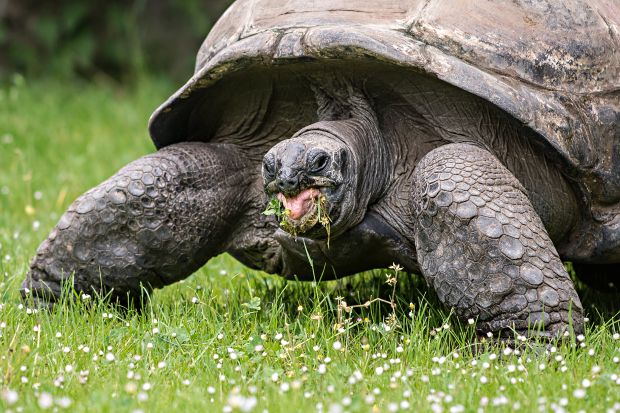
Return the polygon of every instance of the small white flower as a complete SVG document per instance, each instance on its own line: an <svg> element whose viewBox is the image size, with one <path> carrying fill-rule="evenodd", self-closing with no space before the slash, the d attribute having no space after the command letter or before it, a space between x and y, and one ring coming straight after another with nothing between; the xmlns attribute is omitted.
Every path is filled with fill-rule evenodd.
<svg viewBox="0 0 620 413"><path fill-rule="evenodd" d="M584 389L578 388L573 391L573 396L576 398L581 399L585 397L586 396L586 392Z"/></svg>
<svg viewBox="0 0 620 413"><path fill-rule="evenodd" d="M110 353L107 353L106 356L106 360L110 362L114 361L115 359L115 358L114 354Z"/></svg>
<svg viewBox="0 0 620 413"><path fill-rule="evenodd" d="M15 404L18 401L19 397L18 393L14 390L6 389L0 394L3 400L9 405Z"/></svg>
<svg viewBox="0 0 620 413"><path fill-rule="evenodd" d="M279 379L279 375L278 373L274 373L271 375L271 379L273 382L277 382Z"/></svg>
<svg viewBox="0 0 620 413"><path fill-rule="evenodd" d="M59 407L63 408L67 408L71 405L72 401L69 397L68 397L65 396L58 399L56 399L56 403Z"/></svg>
<svg viewBox="0 0 620 413"><path fill-rule="evenodd" d="M38 400L38 404L41 409L47 409L53 406L53 399L51 394L46 392L44 392L39 395Z"/></svg>
<svg viewBox="0 0 620 413"><path fill-rule="evenodd" d="M335 341L333 344L333 346L334 350L338 351L341 350L342 346L341 342L339 341Z"/></svg>

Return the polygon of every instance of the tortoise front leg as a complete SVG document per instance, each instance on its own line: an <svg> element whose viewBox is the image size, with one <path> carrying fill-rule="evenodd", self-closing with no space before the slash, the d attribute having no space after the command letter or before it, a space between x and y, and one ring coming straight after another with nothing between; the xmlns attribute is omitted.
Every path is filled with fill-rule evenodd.
<svg viewBox="0 0 620 413"><path fill-rule="evenodd" d="M542 335L552 337L563 333L572 321L574 330L578 332L583 328L582 306L571 281L545 229L518 180L489 152L470 144L451 144L437 148L427 154L417 166L414 174L415 188L414 204L416 217L415 238L417 252L423 275L436 291L441 301L455 310L461 319L478 319L477 329L480 333L495 332L507 334L512 328L522 334L537 333L537 328L542 328Z"/></svg>
<svg viewBox="0 0 620 413"><path fill-rule="evenodd" d="M22 287L22 293L25 297L29 291L43 304L51 303L59 297L63 282L73 277L75 290L86 292L112 292L113 296L125 305L128 298L138 304L141 290L161 287L186 277L199 268L211 257L225 250L234 233L238 233L252 201L252 184L256 179L243 155L232 145L223 145L199 143L184 143L171 146L132 162L106 181L82 195L69 207L49 236L38 249Z"/></svg>

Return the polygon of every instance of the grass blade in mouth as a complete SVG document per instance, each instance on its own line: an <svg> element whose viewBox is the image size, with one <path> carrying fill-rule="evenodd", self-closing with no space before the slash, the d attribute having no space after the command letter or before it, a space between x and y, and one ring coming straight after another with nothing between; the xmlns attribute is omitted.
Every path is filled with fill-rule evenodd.
<svg viewBox="0 0 620 413"><path fill-rule="evenodd" d="M287 232L294 236L301 233L308 231L318 223L325 228L327 235L327 245L329 249L330 235L330 228L331 220L327 212L327 200L324 194L320 194L314 201L313 209L300 220L293 220L289 218L290 212L284 208L282 201L275 197L271 199L262 214L267 216L274 215L283 229Z"/></svg>

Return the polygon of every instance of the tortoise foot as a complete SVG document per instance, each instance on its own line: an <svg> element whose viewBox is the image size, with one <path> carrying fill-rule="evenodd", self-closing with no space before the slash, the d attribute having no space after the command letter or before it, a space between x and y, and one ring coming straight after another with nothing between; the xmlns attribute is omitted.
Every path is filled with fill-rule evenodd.
<svg viewBox="0 0 620 413"><path fill-rule="evenodd" d="M415 209L416 213L415 240L423 275L435 289L441 301L455 310L461 319L478 319L477 330L481 335L488 332L511 338L516 332L528 336L558 337L572 327L577 333L583 330L582 306L573 285L541 221L516 178L493 155L478 147L467 144L450 144L431 151L418 165L415 172Z"/></svg>

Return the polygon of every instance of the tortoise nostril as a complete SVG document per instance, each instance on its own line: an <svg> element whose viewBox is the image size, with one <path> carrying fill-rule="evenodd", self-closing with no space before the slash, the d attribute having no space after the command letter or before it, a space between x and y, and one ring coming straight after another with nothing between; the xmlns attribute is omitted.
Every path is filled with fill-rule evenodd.
<svg viewBox="0 0 620 413"><path fill-rule="evenodd" d="M290 193L295 191L298 189L298 185L299 181L298 177L281 177L279 178L278 178L276 183L279 190L284 193Z"/></svg>

